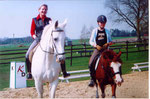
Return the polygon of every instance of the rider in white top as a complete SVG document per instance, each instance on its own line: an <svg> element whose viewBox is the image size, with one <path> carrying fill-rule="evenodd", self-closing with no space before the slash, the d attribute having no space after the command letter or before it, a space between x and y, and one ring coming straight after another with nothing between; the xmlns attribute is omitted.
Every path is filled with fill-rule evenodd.
<svg viewBox="0 0 150 99"><path fill-rule="evenodd" d="M100 55L104 50L108 48L109 44L110 46L111 44L110 42L112 41L110 33L106 28L105 30L105 25L107 21L107 18L103 15L101 15L97 18L98 28L96 28L93 30L89 41L90 45L94 47L95 49L90 59L89 64L89 68L90 72L91 80L89 83L89 86L92 87L93 87L95 83L94 82L94 78L95 72L93 64L92 66L93 60L94 60L96 56Z"/></svg>

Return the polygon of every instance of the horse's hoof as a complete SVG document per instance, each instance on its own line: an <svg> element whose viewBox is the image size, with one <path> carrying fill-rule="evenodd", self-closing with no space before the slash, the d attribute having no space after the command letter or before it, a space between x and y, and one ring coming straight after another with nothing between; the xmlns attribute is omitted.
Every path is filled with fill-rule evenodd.
<svg viewBox="0 0 150 99"><path fill-rule="evenodd" d="M96 94L96 98L99 98L99 96L100 95Z"/></svg>
<svg viewBox="0 0 150 99"><path fill-rule="evenodd" d="M105 98L105 94L100 95L103 97L101 98Z"/></svg>
<svg viewBox="0 0 150 99"><path fill-rule="evenodd" d="M99 98L99 96L96 96L96 98Z"/></svg>
<svg viewBox="0 0 150 99"><path fill-rule="evenodd" d="M112 96L112 98L116 98L116 96Z"/></svg>

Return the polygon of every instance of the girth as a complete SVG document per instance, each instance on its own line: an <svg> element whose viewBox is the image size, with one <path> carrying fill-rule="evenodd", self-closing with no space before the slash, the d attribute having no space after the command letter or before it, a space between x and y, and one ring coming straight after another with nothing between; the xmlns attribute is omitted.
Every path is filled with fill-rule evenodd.
<svg viewBox="0 0 150 99"><path fill-rule="evenodd" d="M32 62L32 58L36 50L39 45L39 43L30 51L29 56L29 61Z"/></svg>

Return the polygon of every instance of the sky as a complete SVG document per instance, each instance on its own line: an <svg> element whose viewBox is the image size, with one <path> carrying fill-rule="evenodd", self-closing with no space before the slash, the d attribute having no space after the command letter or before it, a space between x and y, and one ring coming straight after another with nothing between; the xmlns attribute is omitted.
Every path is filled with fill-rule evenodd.
<svg viewBox="0 0 150 99"><path fill-rule="evenodd" d="M68 22L66 26L66 35L71 39L79 39L81 34L81 31L84 25L89 29L92 25L95 29L97 26L97 17L100 15L104 15L106 16L108 21L107 20L106 28L109 29L114 29L116 28L124 30L128 30L130 31L131 29L127 24L123 23L117 24L119 23L114 23L111 19L114 17L110 15L110 9L105 7L105 4L106 0L21 0L9 0L3 1L4 0L0 1L0 38L13 38L11 37L17 38L31 36L30 33L31 24L32 18L36 17L39 14L38 9L42 4L47 4L48 6L48 10L47 17L50 17L54 21L58 20L61 24L65 19L68 19Z"/></svg>

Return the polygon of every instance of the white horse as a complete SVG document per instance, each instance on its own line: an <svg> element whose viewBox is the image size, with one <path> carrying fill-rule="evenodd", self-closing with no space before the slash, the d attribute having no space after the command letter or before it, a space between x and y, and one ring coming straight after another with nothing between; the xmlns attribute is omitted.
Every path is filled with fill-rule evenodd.
<svg viewBox="0 0 150 99"><path fill-rule="evenodd" d="M43 83L47 82L51 83L50 84L49 88L50 90L49 96L52 98L56 97L55 96L55 91L58 84L58 79L61 68L59 62L64 61L65 57L64 56L64 46L65 34L64 29L66 25L67 22L65 20L63 24L59 25L58 26L58 21L56 21L55 24L52 24L52 23L48 25L44 28L40 43L35 52L32 59L32 74L35 81L35 86L38 93L38 97L43 97Z"/></svg>

